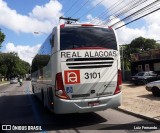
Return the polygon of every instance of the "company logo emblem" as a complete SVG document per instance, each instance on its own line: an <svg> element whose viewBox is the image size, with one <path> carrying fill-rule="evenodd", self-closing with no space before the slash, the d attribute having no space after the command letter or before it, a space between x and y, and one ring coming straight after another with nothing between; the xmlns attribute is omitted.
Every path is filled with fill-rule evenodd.
<svg viewBox="0 0 160 133"><path fill-rule="evenodd" d="M76 84L80 83L80 70L68 70L64 71L65 84Z"/></svg>
<svg viewBox="0 0 160 133"><path fill-rule="evenodd" d="M2 130L11 130L11 125L2 125Z"/></svg>

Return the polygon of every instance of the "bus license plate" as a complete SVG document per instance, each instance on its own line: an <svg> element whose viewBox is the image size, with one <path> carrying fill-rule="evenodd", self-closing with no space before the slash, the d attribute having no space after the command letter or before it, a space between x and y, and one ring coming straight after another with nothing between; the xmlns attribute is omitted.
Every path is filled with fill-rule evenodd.
<svg viewBox="0 0 160 133"><path fill-rule="evenodd" d="M88 106L95 106L99 105L99 101L95 101L94 102L90 102L89 101Z"/></svg>

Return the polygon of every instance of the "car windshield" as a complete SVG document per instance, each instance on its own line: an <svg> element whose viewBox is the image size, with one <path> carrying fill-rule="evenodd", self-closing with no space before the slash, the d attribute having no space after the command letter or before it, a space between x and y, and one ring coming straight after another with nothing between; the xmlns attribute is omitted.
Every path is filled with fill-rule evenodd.
<svg viewBox="0 0 160 133"><path fill-rule="evenodd" d="M141 73L138 73L134 76L143 76L144 74L144 72L139 72Z"/></svg>

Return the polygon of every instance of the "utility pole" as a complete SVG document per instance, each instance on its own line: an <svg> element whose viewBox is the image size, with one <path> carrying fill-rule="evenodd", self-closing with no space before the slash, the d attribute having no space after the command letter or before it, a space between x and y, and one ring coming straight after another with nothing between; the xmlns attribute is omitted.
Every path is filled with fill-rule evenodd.
<svg viewBox="0 0 160 133"><path fill-rule="evenodd" d="M121 52L121 56L122 68L122 74L123 82L125 80L125 76L124 65L124 51L123 46L125 45L120 45Z"/></svg>

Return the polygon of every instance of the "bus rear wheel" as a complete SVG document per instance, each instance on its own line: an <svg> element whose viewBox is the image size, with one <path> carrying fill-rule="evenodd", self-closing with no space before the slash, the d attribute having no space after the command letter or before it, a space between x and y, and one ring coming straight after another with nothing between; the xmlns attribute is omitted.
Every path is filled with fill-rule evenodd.
<svg viewBox="0 0 160 133"><path fill-rule="evenodd" d="M44 111L47 111L48 110L45 102L45 98L43 97L45 97L43 91L41 92L42 98L42 104Z"/></svg>
<svg viewBox="0 0 160 133"><path fill-rule="evenodd" d="M32 91L34 94L34 86L32 84Z"/></svg>

